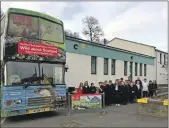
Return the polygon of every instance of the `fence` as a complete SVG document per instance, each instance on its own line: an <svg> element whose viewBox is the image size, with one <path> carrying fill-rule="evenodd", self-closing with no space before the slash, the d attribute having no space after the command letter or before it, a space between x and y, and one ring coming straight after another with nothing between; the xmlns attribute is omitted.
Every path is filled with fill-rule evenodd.
<svg viewBox="0 0 169 128"><path fill-rule="evenodd" d="M84 110L86 111L91 110L93 111L94 109L96 110L100 109L98 110L103 110L104 107L105 109L105 97L104 93L100 93L102 94L68 94L68 115L71 115L79 111Z"/></svg>

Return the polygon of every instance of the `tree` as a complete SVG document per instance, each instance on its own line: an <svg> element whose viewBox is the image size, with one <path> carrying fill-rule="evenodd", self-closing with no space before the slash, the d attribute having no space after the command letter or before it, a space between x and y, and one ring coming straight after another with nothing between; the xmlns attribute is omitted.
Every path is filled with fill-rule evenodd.
<svg viewBox="0 0 169 128"><path fill-rule="evenodd" d="M108 42L108 40L104 38L103 38L101 42L102 42L102 44L106 45Z"/></svg>
<svg viewBox="0 0 169 128"><path fill-rule="evenodd" d="M77 32L73 32L69 30L65 30L65 35L68 36L75 37L76 38L80 38L79 33Z"/></svg>
<svg viewBox="0 0 169 128"><path fill-rule="evenodd" d="M73 33L69 30L66 30L64 31L66 36L71 36L72 34Z"/></svg>
<svg viewBox="0 0 169 128"><path fill-rule="evenodd" d="M91 42L96 42L101 39L99 38L104 35L103 31L100 26L99 23L99 21L95 18L91 16L90 17L86 16L88 17L85 17L82 21L84 25L84 27L82 33L86 36L88 37Z"/></svg>
<svg viewBox="0 0 169 128"><path fill-rule="evenodd" d="M79 33L78 32L74 32L73 35L75 38L80 38Z"/></svg>

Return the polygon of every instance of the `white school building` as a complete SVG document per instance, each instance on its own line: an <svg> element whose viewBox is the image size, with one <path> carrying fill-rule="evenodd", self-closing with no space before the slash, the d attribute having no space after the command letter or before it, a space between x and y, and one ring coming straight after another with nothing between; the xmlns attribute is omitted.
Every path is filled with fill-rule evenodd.
<svg viewBox="0 0 169 128"><path fill-rule="evenodd" d="M161 71L162 70L157 69L156 62L157 63L156 59L157 51L155 47L134 42L118 38L115 38L112 40L106 45L96 43L92 43L85 40L79 39L72 37L66 37L66 51L67 63L66 63L69 68L67 72L66 73L66 82L69 86L73 86L78 87L80 82L83 82L88 81L89 83L93 82L96 85L98 85L98 82L108 80L106 81L112 80L113 82L117 79L122 78L127 79L129 78L135 81L138 76L142 80L147 77L147 80L157 80L158 84L161 84L161 82L163 78L158 77L159 71ZM162 84L167 84L165 80Z"/></svg>

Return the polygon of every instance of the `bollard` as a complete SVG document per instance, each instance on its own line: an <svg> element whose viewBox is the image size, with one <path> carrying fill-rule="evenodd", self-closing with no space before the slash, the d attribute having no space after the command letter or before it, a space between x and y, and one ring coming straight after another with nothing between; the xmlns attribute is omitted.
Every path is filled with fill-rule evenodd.
<svg viewBox="0 0 169 128"><path fill-rule="evenodd" d="M103 110L100 112L100 116L101 118L104 114L105 115L109 113L105 110L105 93L103 91L102 96L102 103L103 101L102 106Z"/></svg>
<svg viewBox="0 0 169 128"><path fill-rule="evenodd" d="M103 103L102 107L105 108L105 93L103 91L102 96L103 101L102 99Z"/></svg>
<svg viewBox="0 0 169 128"><path fill-rule="evenodd" d="M67 116L71 116L72 114L72 109L71 106L72 108L71 99L71 95L72 94L68 93L68 112Z"/></svg>

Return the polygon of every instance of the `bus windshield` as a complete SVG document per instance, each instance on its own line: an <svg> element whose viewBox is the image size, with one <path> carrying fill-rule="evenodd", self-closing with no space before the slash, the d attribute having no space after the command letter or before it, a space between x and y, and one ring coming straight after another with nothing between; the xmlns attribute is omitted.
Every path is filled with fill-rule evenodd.
<svg viewBox="0 0 169 128"><path fill-rule="evenodd" d="M8 32L7 32L9 36L20 37L32 38L36 39L43 40L51 42L63 43L64 42L63 25L60 24L55 22L38 17L31 16L19 14L11 13L10 12L9 17Z"/></svg>
<svg viewBox="0 0 169 128"><path fill-rule="evenodd" d="M7 68L7 85L27 85L25 84L34 85L40 85L38 84L45 85L64 84L64 77L63 66L58 64L54 64L38 63L19 62L16 62L8 61L6 66Z"/></svg>

